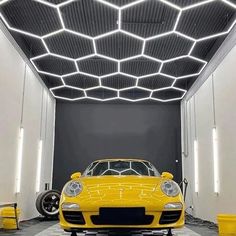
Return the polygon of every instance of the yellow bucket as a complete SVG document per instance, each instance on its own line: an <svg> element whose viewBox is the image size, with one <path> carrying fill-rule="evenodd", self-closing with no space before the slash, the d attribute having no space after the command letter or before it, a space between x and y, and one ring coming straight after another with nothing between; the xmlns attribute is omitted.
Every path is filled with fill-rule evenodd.
<svg viewBox="0 0 236 236"><path fill-rule="evenodd" d="M0 211L1 223L3 229L17 229L16 219L12 218L13 219L5 218L3 217L15 217L15 209L12 207L4 207L6 208L2 208L1 213ZM20 214L20 210L18 207L17 209L17 219L19 219ZM19 220L18 221L19 223Z"/></svg>
<svg viewBox="0 0 236 236"><path fill-rule="evenodd" d="M217 216L219 228L219 235L222 236L236 236L236 215L230 214L220 214Z"/></svg>

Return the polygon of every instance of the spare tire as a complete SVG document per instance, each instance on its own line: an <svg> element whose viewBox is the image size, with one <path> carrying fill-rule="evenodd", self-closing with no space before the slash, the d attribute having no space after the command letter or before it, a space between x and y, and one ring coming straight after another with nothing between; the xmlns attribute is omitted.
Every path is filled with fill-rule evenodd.
<svg viewBox="0 0 236 236"><path fill-rule="evenodd" d="M54 218L58 217L59 211L59 207L60 197L61 193L59 191L55 190L47 190L49 191L45 191L39 194L36 200L36 207L39 213L44 216L48 218Z"/></svg>

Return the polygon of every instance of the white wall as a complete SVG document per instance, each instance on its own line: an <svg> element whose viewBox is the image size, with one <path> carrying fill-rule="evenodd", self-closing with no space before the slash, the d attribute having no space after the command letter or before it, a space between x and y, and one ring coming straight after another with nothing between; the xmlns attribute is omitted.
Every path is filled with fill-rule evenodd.
<svg viewBox="0 0 236 236"><path fill-rule="evenodd" d="M35 206L36 193L35 188L37 164L37 156L40 137L40 125L41 127L41 137L43 141L43 146L41 183L40 188L44 191L44 183L51 183L54 135L54 118L55 100L51 95L47 88L42 85L39 80L25 63L23 59L0 29L0 202L8 202L17 201L22 212L21 217L22 220L32 218L38 215ZM15 183L17 163L18 137L21 123L21 112L23 115L22 125L24 129L23 160L22 167L21 190L19 194L15 194ZM23 95L24 73L25 75L25 89L24 102L22 99Z"/></svg>
<svg viewBox="0 0 236 236"><path fill-rule="evenodd" d="M214 86L212 83L212 77L211 75L202 86L188 102L186 105L182 104L182 108L186 108L187 116L182 116L183 120L187 117L182 125L182 141L186 136L188 140L188 146L183 144L183 151L188 152L188 157L183 156L183 166L184 176L189 180L189 187L187 197L187 207L194 206L193 212L190 208L187 211L194 214L195 216L215 222L218 213L232 213L236 214L236 203L235 205L236 193L235 183L236 175L236 45L213 73ZM215 108L216 126L218 138L218 151L220 179L220 191L219 195L214 193L214 179L212 133L212 129L214 125L213 100L213 86L215 93ZM194 193L194 157L193 144L195 136L195 124L194 119L196 119L196 137L198 141L199 171L199 193ZM195 105L195 114L194 111L194 103Z"/></svg>

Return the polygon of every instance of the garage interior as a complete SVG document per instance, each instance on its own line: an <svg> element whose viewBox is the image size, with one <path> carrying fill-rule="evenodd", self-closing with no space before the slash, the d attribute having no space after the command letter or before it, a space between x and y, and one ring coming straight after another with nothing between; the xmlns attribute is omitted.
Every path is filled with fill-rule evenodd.
<svg viewBox="0 0 236 236"><path fill-rule="evenodd" d="M174 175L174 179L182 188L185 198L185 228L173 229L173 235L209 236L218 234L219 218L220 214L235 216L231 227L235 230L231 235L236 235L236 192L234 181L236 177L236 122L236 76L236 0L0 0L0 197L0 235L49 236L58 235L71 235L61 230L57 219L48 219L42 216L36 208L36 200L41 193L52 189L61 192L72 173L85 170L87 166L95 160L107 158L138 158L147 160L154 164L160 173L167 171ZM1 208L7 204L16 204L20 211L19 219L19 229L2 229ZM143 230L122 235L166 235L166 231L157 230L147 231ZM102 230L93 232L88 231L77 235L121 235L120 232L107 232Z"/></svg>

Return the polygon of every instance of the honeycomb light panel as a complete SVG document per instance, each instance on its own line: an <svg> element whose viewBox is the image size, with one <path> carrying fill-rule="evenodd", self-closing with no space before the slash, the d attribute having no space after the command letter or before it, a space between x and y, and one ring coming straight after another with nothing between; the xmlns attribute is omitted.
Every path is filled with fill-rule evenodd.
<svg viewBox="0 0 236 236"><path fill-rule="evenodd" d="M92 99L100 101L119 99L134 102L145 100L156 100L162 102L181 100L188 90L177 87L179 80L192 78L196 79L208 63L206 59L193 56L192 52L196 55L195 47L201 42L218 38L229 33L236 23L235 15L236 11L236 5L228 0L212 0L196 1L187 4L179 5L173 0L132 0L124 2L111 0L71 0L55 2L40 0L23 0L20 7L21 13L12 10L18 3L14 0L1 0L0 5L0 17L10 32L26 38L34 38L41 41L46 53L29 58L36 70L43 78L55 98L71 101L83 99ZM221 31L216 31L211 34L193 34L185 33L182 23L185 16L203 9L207 11L208 6L222 6L231 17L230 19L221 19L225 27L215 25L215 27L221 27ZM49 15L44 18L45 23L41 30L31 27L42 17L41 15L24 25L17 25L16 19L23 20L20 16L24 13L29 18L32 13L29 6L36 5L39 11L52 12L55 24L50 26ZM172 12L172 22L165 28L160 25L156 25L161 19L152 19L150 11L155 5ZM182 60L192 61L200 66L194 71L174 73L172 68L166 69L166 65L173 65ZM153 49L160 42L166 46L166 54L154 53ZM156 86L151 86L150 82L157 76L167 79ZM142 91L143 96L136 98L129 98L129 91ZM166 98L158 98L157 93L162 90L167 94ZM140 69L146 61L150 61L150 68ZM79 16L76 6L84 7L84 11ZM94 24L89 27L80 23L87 19L87 24ZM121 78L122 87L117 83L116 78ZM80 42L80 53L73 44L78 46L77 42ZM143 15L137 14L141 7ZM144 58L143 62L138 63L139 58ZM151 23L146 27L142 26L147 23ZM97 62L93 58L101 58ZM79 17L80 21L72 20ZM34 42L28 46L34 47ZM101 60L106 62L102 66ZM127 81L136 81L134 84ZM76 75L79 75L76 82ZM145 23L145 19L150 21ZM122 95L128 93L126 97ZM176 97L171 96L176 93Z"/></svg>
<svg viewBox="0 0 236 236"><path fill-rule="evenodd" d="M119 97L124 100L133 102L137 101L141 101L149 99L152 92L146 89L135 86L136 87L134 87L123 89L120 91L119 92Z"/></svg>
<svg viewBox="0 0 236 236"><path fill-rule="evenodd" d="M183 89L177 88L172 85L172 86L164 88L157 89L153 91L151 95L151 99L162 102L172 102L183 98L187 91Z"/></svg>

